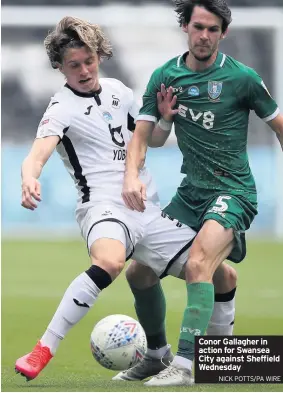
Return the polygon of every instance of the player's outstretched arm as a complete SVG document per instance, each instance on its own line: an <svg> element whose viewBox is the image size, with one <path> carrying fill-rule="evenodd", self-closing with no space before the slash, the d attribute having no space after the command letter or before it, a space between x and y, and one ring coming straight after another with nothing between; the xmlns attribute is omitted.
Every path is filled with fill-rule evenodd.
<svg viewBox="0 0 283 393"><path fill-rule="evenodd" d="M268 122L268 124L276 134L281 146L283 152L283 116L282 114L278 114L274 119Z"/></svg>
<svg viewBox="0 0 283 393"><path fill-rule="evenodd" d="M41 173L43 167L51 155L59 141L59 136L50 136L43 138L37 140L36 138L28 155L24 160L22 164L21 177L22 175L22 206L28 209L33 210L37 207L36 201L41 201L41 193L40 184L38 180Z"/></svg>
<svg viewBox="0 0 283 393"><path fill-rule="evenodd" d="M126 165L122 195L124 201L127 207L132 210L136 210L142 212L145 210L145 206L144 202L146 199L146 188L139 178L139 171L144 165L148 143L151 137L154 127L154 122L142 120L137 122L134 134L128 146L127 153Z"/></svg>

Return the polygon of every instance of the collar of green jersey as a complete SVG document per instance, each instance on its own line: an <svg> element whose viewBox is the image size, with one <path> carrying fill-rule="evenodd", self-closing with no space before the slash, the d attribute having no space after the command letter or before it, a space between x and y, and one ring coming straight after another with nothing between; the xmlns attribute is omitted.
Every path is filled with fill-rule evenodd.
<svg viewBox="0 0 283 393"><path fill-rule="evenodd" d="M186 58L189 53L189 51L187 51L182 55L180 63L180 67L184 67L191 73L205 73L210 71L214 68L218 68L223 62L225 54L222 53L218 51L218 53L215 62L211 65L205 69L201 71L194 71L187 67L186 62Z"/></svg>

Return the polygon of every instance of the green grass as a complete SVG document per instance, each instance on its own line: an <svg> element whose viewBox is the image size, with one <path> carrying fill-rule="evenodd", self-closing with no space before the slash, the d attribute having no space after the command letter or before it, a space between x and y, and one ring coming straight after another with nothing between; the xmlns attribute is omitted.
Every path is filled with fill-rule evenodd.
<svg viewBox="0 0 283 393"><path fill-rule="evenodd" d="M132 295L128 288L123 274L104 292L89 314L73 329L62 343L54 359L36 380L26 383L22 377L14 374L14 364L16 359L31 350L46 328L66 288L73 278L88 267L88 257L84 244L78 241L66 242L12 242L4 241L2 245L2 391L15 391L28 392L53 391L154 391L145 387L141 382L135 383L114 382L110 380L115 373L102 368L92 357L89 345L89 335L94 324L103 317L110 314L121 313L135 317ZM283 335L283 319L282 310L283 288L282 282L283 272L283 243L249 242L248 256L244 262L237 266L239 281L237 292L235 334L244 335ZM168 339L175 352L186 298L185 286L183 282L173 278L168 278L163 281L167 300L167 327ZM195 385L191 391L283 391L283 385L230 385ZM188 388L166 388L166 391L188 391Z"/></svg>

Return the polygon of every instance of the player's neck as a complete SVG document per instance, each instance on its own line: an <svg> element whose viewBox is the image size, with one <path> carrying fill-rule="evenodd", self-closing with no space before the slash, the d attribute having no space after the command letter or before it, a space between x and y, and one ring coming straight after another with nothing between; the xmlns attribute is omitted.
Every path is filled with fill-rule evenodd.
<svg viewBox="0 0 283 393"><path fill-rule="evenodd" d="M218 51L215 51L213 55L206 61L201 61L197 60L191 52L189 52L186 58L186 63L187 67L193 71L197 72L201 72L205 70L211 66L212 65L213 65L217 57Z"/></svg>

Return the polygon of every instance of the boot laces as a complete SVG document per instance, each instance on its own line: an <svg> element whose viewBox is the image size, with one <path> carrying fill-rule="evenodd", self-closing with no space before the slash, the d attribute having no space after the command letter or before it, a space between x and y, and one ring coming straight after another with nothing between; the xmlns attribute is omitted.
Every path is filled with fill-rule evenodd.
<svg viewBox="0 0 283 393"><path fill-rule="evenodd" d="M27 361L31 366L36 367L40 364L45 363L45 359L48 358L49 350L47 347L42 347L39 345L38 344L30 354L27 359Z"/></svg>

